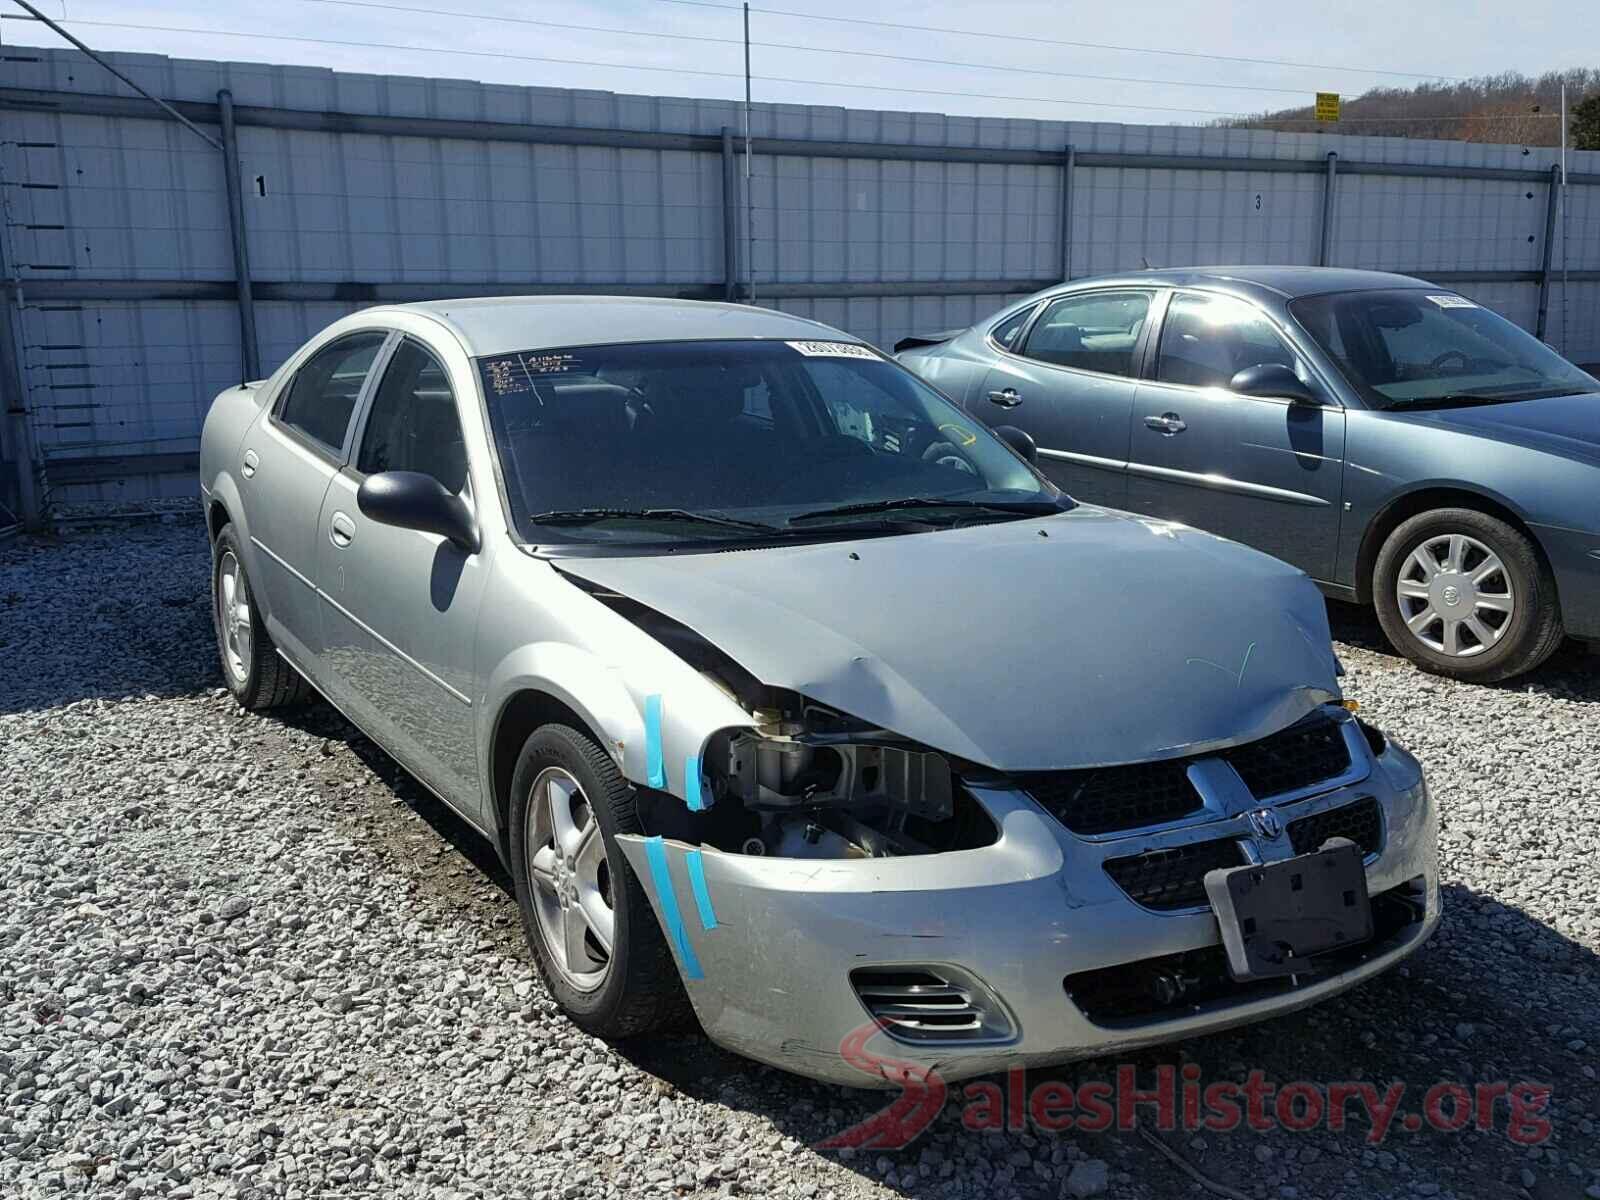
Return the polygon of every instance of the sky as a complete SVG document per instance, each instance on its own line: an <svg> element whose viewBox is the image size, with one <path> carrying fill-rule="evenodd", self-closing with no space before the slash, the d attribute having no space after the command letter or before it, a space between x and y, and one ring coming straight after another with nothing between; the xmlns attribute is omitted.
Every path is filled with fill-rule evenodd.
<svg viewBox="0 0 1600 1200"><path fill-rule="evenodd" d="M1318 90L1354 96L1368 89L1515 70L1528 74L1600 63L1600 4L1525 0L1513 7L1460 0L1318 4L1277 0L1157 0L1079 5L1059 0L920 0L757 0L751 15L753 100L954 114L1150 124L1203 123L1224 116L1309 104ZM649 95L743 97L741 14L732 0L280 0L250 3L227 0L34 0L93 48L533 85L588 88ZM0 25L6 45L62 45L56 35L32 22L6 19ZM22 14L12 0L0 0L0 12Z"/></svg>

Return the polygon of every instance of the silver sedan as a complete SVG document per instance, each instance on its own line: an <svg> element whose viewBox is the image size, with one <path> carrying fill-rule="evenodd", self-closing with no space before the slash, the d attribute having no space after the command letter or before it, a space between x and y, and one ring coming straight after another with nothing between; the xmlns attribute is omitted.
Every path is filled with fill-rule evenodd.
<svg viewBox="0 0 1600 1200"><path fill-rule="evenodd" d="M321 694L490 841L508 865L541 976L576 1024L606 1038L646 1033L691 1011L719 1044L801 1074L880 1087L909 1065L959 1078L1009 1064L1047 1064L1219 1029L1315 1002L1387 968L1416 949L1439 921L1434 809L1418 763L1346 706L1319 592L1303 573L1263 554L1180 525L1077 503L1035 471L1027 435L976 423L926 383L850 335L792 316L746 307L608 297L453 301L368 309L327 327L272 375L218 395L203 428L201 480L213 546L214 613L224 676L241 705L259 710Z"/></svg>

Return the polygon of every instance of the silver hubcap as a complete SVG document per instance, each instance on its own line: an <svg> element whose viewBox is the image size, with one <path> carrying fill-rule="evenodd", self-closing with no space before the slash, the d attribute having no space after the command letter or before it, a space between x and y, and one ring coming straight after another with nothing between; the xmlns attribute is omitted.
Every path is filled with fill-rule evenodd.
<svg viewBox="0 0 1600 1200"><path fill-rule="evenodd" d="M225 554L219 567L218 620L223 639L225 664L231 675L242 685L248 680L252 653L252 613L249 595L241 567L235 555L230 551Z"/></svg>
<svg viewBox="0 0 1600 1200"><path fill-rule="evenodd" d="M1395 588L1400 613L1412 635L1434 651L1455 657L1472 657L1493 648L1510 627L1517 606L1513 583L1503 563L1489 547L1471 536L1453 533L1439 535L1419 544L1405 560Z"/></svg>
<svg viewBox="0 0 1600 1200"><path fill-rule="evenodd" d="M542 939L557 969L572 986L589 992L603 985L610 967L615 925L614 901L604 843L592 810L576 779L567 771L554 767L545 769L533 783L526 812L525 844L532 850L527 869Z"/></svg>

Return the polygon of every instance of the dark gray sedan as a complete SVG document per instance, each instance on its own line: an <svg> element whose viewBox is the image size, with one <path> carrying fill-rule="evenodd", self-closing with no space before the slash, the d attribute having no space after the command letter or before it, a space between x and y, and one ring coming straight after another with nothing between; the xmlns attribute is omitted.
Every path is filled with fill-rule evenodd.
<svg viewBox="0 0 1600 1200"><path fill-rule="evenodd" d="M1600 642L1600 383L1500 316L1445 288L1398 274L1320 268L1219 266L1080 280L1021 300L971 329L901 340L897 358L992 425L1020 427L1035 439L1044 471L1077 498L1192 525L1255 546L1306 570L1329 596L1373 604L1394 646L1430 671L1476 681L1500 681L1534 668L1567 636Z"/></svg>

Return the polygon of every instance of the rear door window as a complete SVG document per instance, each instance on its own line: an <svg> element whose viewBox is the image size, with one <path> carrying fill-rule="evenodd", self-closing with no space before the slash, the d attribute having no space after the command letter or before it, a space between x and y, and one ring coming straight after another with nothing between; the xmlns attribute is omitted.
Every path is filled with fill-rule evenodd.
<svg viewBox="0 0 1600 1200"><path fill-rule="evenodd" d="M1029 330L1021 353L1030 358L1055 365L1131 378L1137 374L1136 354L1150 306L1151 294L1142 292L1111 292L1066 296L1051 302Z"/></svg>
<svg viewBox="0 0 1600 1200"><path fill-rule="evenodd" d="M389 334L372 330L337 339L311 357L296 373L286 393L278 414L280 423L296 430L331 453L338 454L342 452L357 400L375 359Z"/></svg>

